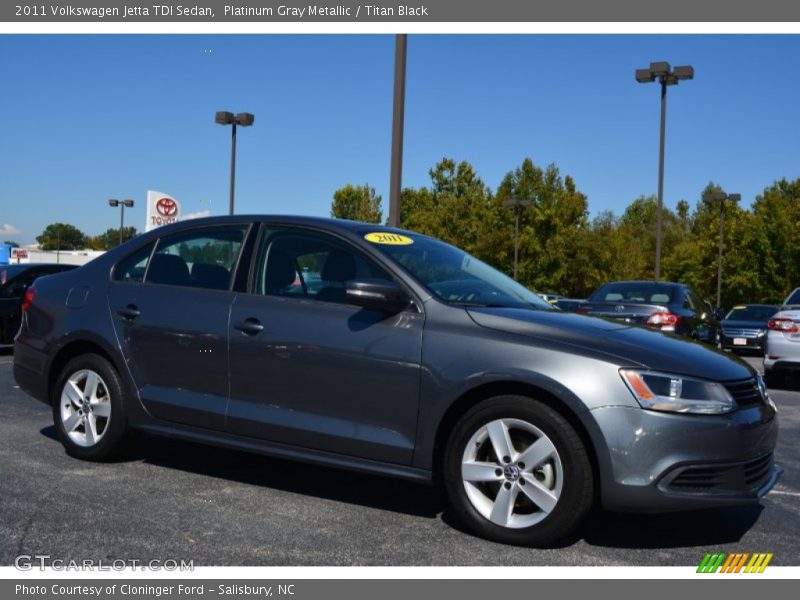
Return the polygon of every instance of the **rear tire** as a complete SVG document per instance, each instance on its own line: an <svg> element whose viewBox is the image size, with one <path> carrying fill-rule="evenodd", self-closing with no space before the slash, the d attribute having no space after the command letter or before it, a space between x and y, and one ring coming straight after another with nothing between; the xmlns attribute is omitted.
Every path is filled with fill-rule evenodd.
<svg viewBox="0 0 800 600"><path fill-rule="evenodd" d="M129 440L124 387L117 371L108 360L98 354L85 354L72 359L63 368L53 388L52 404L54 425L59 439L70 456L89 461L108 461L118 456L125 448Z"/></svg>
<svg viewBox="0 0 800 600"><path fill-rule="evenodd" d="M456 516L473 533L493 541L510 544L537 547L551 546L574 530L587 514L593 503L594 481L591 463L586 448L575 430L562 415L545 404L525 396L503 395L484 401L467 412L458 422L451 433L445 453L443 477L448 498Z"/></svg>

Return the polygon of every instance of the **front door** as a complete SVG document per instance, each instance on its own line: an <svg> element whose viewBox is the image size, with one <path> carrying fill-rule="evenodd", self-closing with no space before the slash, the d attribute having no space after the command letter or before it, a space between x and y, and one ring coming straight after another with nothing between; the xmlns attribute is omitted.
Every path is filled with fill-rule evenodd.
<svg viewBox="0 0 800 600"><path fill-rule="evenodd" d="M231 399L228 410L228 430L240 435L309 448L389 462L408 464L412 458L418 407L423 315L415 306L394 315L347 304L344 286L348 280L391 277L354 247L330 235L301 229L283 228L265 232L256 256L252 294L238 294L232 306L230 340Z"/></svg>

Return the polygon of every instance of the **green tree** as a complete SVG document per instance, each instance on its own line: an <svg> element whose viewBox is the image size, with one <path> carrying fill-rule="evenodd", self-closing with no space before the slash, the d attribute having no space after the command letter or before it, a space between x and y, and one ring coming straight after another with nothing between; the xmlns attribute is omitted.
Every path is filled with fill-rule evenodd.
<svg viewBox="0 0 800 600"><path fill-rule="evenodd" d="M81 231L71 224L62 223L61 222L49 224L40 235L35 238L43 250L75 250L84 248L86 237Z"/></svg>
<svg viewBox="0 0 800 600"><path fill-rule="evenodd" d="M108 230L92 239L91 247L96 249L103 250L109 250L119 245L120 241L120 232L119 228L109 228ZM123 228L123 242L131 239L137 235L137 227L129 226Z"/></svg>
<svg viewBox="0 0 800 600"><path fill-rule="evenodd" d="M355 186L351 184L347 185L335 191L331 208L331 216L335 218L352 220L370 223L380 223L382 218L382 197L376 194L375 189L366 184L362 186Z"/></svg>

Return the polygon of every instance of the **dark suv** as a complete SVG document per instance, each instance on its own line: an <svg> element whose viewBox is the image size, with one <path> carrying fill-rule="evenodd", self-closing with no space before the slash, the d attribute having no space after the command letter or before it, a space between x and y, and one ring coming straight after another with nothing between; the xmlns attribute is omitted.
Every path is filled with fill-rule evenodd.
<svg viewBox="0 0 800 600"><path fill-rule="evenodd" d="M671 510L758 502L774 485L781 470L772 461L778 428L776 411L758 374L738 359L694 343L619 322L563 313L514 281L455 247L412 232L346 221L293 217L238 216L194 220L158 228L122 245L75 271L42 279L26 292L24 319L14 351L14 375L21 388L52 406L55 429L70 456L104 461L120 450L131 429L288 458L444 485L454 515L480 536L509 543L547 546L573 529L595 502L616 510Z"/></svg>

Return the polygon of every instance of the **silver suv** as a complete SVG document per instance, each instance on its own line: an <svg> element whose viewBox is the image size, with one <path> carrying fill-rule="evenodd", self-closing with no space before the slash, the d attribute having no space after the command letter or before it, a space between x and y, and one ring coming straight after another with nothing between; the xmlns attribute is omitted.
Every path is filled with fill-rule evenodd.
<svg viewBox="0 0 800 600"><path fill-rule="evenodd" d="M787 297L779 311L768 322L768 329L764 361L765 378L770 386L782 383L790 372L800 373L800 286Z"/></svg>

